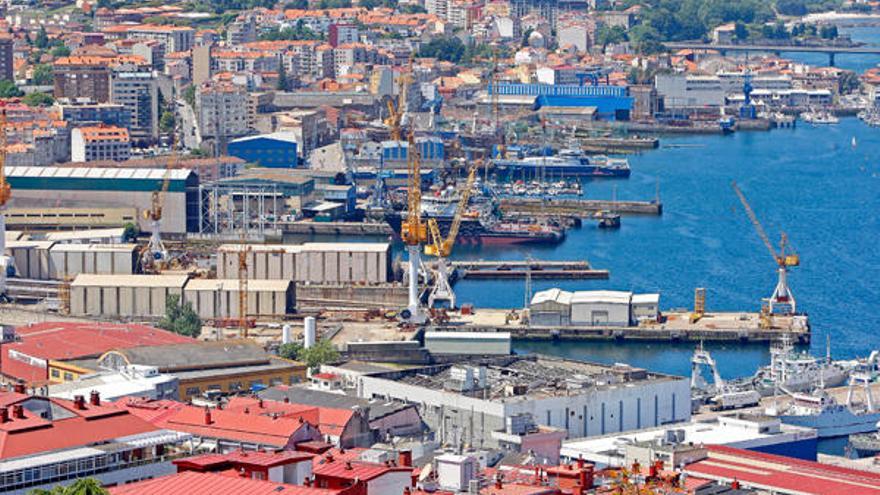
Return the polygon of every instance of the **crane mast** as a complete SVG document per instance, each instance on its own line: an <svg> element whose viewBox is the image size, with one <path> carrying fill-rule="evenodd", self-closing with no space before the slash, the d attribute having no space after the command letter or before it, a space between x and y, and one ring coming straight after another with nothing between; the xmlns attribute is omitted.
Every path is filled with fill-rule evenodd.
<svg viewBox="0 0 880 495"><path fill-rule="evenodd" d="M787 281L789 267L799 266L799 256L788 251L788 242L787 235L782 231L778 252L774 246L744 194L735 182L731 182L732 188L738 197L757 233L777 265L777 284L771 296L767 300L766 313L773 314L781 309L783 313L793 314L797 312L796 301Z"/></svg>
<svg viewBox="0 0 880 495"><path fill-rule="evenodd" d="M411 130L408 139L408 185L407 190L408 202L406 219L401 226L401 237L407 248L409 262L408 273L408 308L402 313L403 319L411 323L419 324L424 323L426 317L421 305L419 291L419 274L421 245L427 241L427 228L421 217L421 197L420 154L415 142L413 134Z"/></svg>

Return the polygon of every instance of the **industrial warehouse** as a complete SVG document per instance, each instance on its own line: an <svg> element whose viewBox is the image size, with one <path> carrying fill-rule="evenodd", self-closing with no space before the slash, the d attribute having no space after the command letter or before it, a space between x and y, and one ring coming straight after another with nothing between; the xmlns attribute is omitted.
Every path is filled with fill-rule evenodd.
<svg viewBox="0 0 880 495"><path fill-rule="evenodd" d="M423 417L438 433L441 441L456 444L460 442L480 447L497 445L492 432L503 429L512 418L527 416L539 424L564 430L571 438L593 436L657 426L691 419L690 385L686 379L658 374L627 366L608 366L541 356L532 355L523 357L499 357L472 363L416 368L386 373L373 373L355 378L358 395L368 399L392 399L420 404Z"/></svg>

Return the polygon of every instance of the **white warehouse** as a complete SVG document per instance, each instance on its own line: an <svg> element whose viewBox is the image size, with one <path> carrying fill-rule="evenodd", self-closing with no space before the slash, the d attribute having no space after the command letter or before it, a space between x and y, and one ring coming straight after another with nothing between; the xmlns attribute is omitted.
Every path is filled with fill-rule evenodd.
<svg viewBox="0 0 880 495"><path fill-rule="evenodd" d="M686 378L652 373L624 365L608 366L541 356L531 355L486 359L476 363L433 366L357 377L357 392L364 399L395 399L419 405L422 417L438 434L440 443L466 442L478 448L497 446L491 432L504 429L507 418L529 413L537 424L564 429L570 438L588 437L651 427L690 420L690 384Z"/></svg>
<svg viewBox="0 0 880 495"><path fill-rule="evenodd" d="M626 291L612 291L606 290L569 292L554 288L535 293L531 301L529 309L530 325L535 326L587 326L620 327L631 326L641 321L656 321L659 317L659 294L636 294Z"/></svg>

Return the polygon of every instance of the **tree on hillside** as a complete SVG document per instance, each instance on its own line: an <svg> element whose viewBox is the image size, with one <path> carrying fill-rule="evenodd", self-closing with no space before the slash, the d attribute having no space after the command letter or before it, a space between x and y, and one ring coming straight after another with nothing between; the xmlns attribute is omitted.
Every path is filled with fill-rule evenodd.
<svg viewBox="0 0 880 495"><path fill-rule="evenodd" d="M22 98L22 102L26 105L30 107L46 107L51 106L55 102L54 98L50 95L46 93L40 92L34 92L29 94L28 94Z"/></svg>
<svg viewBox="0 0 880 495"><path fill-rule="evenodd" d="M163 329L183 335L191 337L197 337L201 334L202 323L199 317L192 308L191 304L188 302L181 303L181 299L179 295L168 295L166 299L166 307L165 314L159 322L157 326Z"/></svg>
<svg viewBox="0 0 880 495"><path fill-rule="evenodd" d="M49 64L39 64L33 67L31 80L34 85L43 86L53 85L54 81L53 67Z"/></svg>
<svg viewBox="0 0 880 495"><path fill-rule="evenodd" d="M278 349L278 355L283 358L293 360L298 360L300 354L304 348L303 348L302 344L292 342L290 343L282 344Z"/></svg>
<svg viewBox="0 0 880 495"><path fill-rule="evenodd" d="M310 369L318 368L320 365L337 361L339 358L339 353L329 340L319 340L310 348L301 350L298 354L297 360L305 362Z"/></svg>
<svg viewBox="0 0 880 495"><path fill-rule="evenodd" d="M16 86L14 82L7 80L0 80L0 98L11 98L20 97L25 94Z"/></svg>

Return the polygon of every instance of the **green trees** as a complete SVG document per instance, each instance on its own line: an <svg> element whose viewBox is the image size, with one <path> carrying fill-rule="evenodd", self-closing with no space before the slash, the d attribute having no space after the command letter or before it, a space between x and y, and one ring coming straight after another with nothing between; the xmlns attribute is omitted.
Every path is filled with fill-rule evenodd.
<svg viewBox="0 0 880 495"><path fill-rule="evenodd" d="M175 120L176 122L174 111L172 110L165 109L162 113L160 118L159 127L162 133L169 133L174 131L175 125Z"/></svg>
<svg viewBox="0 0 880 495"><path fill-rule="evenodd" d="M192 308L191 304L188 302L181 303L181 299L179 295L168 295L166 299L166 308L165 315L159 322L157 326L160 328L190 337L198 337L201 332L202 323L199 317Z"/></svg>
<svg viewBox="0 0 880 495"><path fill-rule="evenodd" d="M322 364L330 363L339 360L339 353L329 340L319 340L310 349L303 349L298 353L297 360L302 361L311 369L315 369Z"/></svg>
<svg viewBox="0 0 880 495"><path fill-rule="evenodd" d="M419 57L435 58L445 61L456 63L461 61L465 54L465 46L460 39L453 37L449 38L436 38L421 46L419 53Z"/></svg>
<svg viewBox="0 0 880 495"><path fill-rule="evenodd" d="M601 46L603 50L609 45L620 43L627 41L627 34L625 30L622 26L610 26L603 24L598 27L596 34L595 44Z"/></svg>
<svg viewBox="0 0 880 495"><path fill-rule="evenodd" d="M194 110L195 108L195 92L196 90L195 85L191 84L182 91L182 96L183 100L187 102Z"/></svg>
<svg viewBox="0 0 880 495"><path fill-rule="evenodd" d="M303 362L311 369L317 369L321 364L331 363L339 360L339 353L329 340L318 340L311 348L307 349L298 343L290 343L281 345L278 349L278 355L286 359L294 360Z"/></svg>
<svg viewBox="0 0 880 495"><path fill-rule="evenodd" d="M135 243L140 232L140 228L135 222L129 222L123 225L123 233L122 237L124 242L131 243Z"/></svg>
<svg viewBox="0 0 880 495"><path fill-rule="evenodd" d="M20 97L25 94L17 87L13 81L5 80L0 80L0 98L9 98Z"/></svg>
<svg viewBox="0 0 880 495"><path fill-rule="evenodd" d="M42 86L52 85L54 82L54 78L52 66L49 64L39 64L34 67L32 73L32 84Z"/></svg>
<svg viewBox="0 0 880 495"><path fill-rule="evenodd" d="M292 343L282 344L278 349L278 355L283 358L293 360L297 360L301 351L304 349L302 345L298 343L290 342Z"/></svg>
<svg viewBox="0 0 880 495"><path fill-rule="evenodd" d="M46 93L40 92L36 92L25 95L22 99L22 102L26 105L30 107L46 107L51 106L54 102L54 98L50 95Z"/></svg>
<svg viewBox="0 0 880 495"><path fill-rule="evenodd" d="M93 478L82 478L67 486L56 486L50 490L42 489L35 489L30 491L28 495L109 495L109 492L103 488L99 481Z"/></svg>

